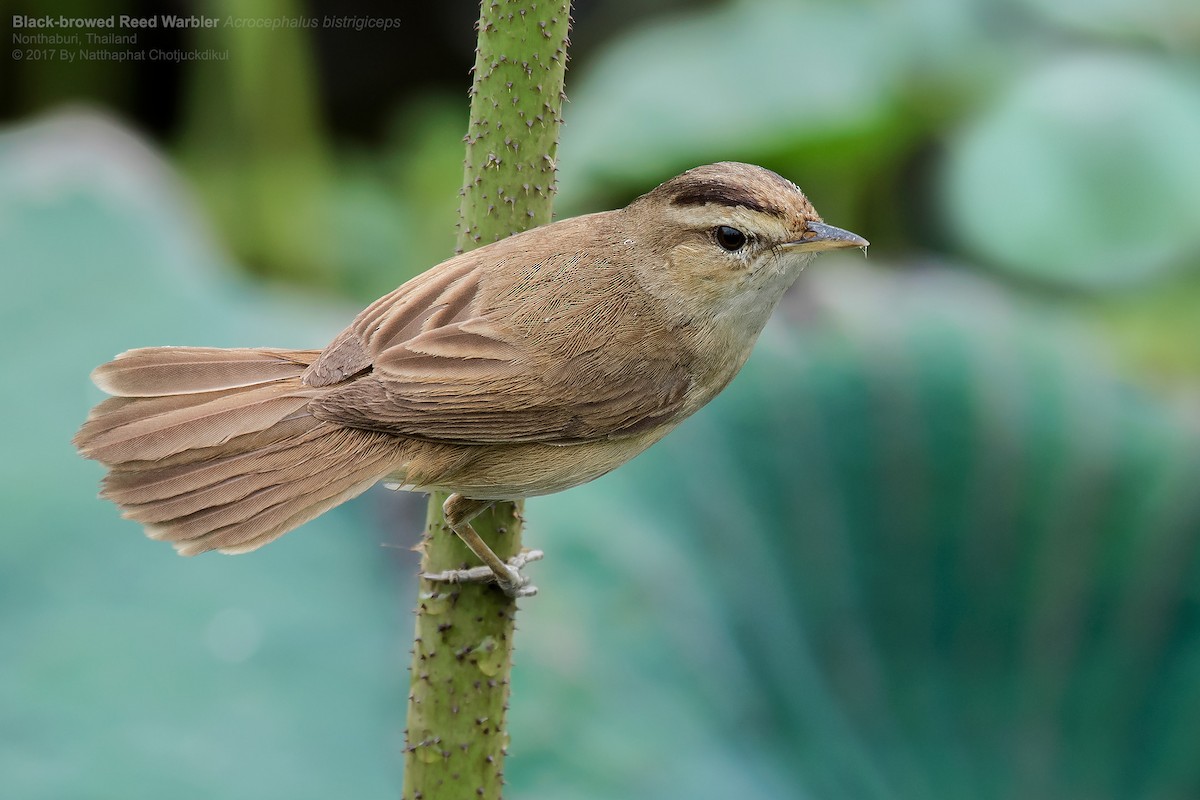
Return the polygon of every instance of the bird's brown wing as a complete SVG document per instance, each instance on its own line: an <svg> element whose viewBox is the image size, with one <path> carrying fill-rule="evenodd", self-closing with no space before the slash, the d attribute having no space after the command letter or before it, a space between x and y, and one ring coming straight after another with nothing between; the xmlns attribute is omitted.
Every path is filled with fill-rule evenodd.
<svg viewBox="0 0 1200 800"><path fill-rule="evenodd" d="M311 405L317 416L346 425L421 439L470 444L533 442L569 443L636 434L675 417L690 385L687 359L645 307L638 314L645 324L629 326L631 297L625 274L604 264L582 266L579 258L551 256L523 267L485 267L466 255L419 276L368 308L330 345L308 371L306 383L331 388ZM572 281L571 301L563 302L562 292L546 291L552 282Z"/></svg>

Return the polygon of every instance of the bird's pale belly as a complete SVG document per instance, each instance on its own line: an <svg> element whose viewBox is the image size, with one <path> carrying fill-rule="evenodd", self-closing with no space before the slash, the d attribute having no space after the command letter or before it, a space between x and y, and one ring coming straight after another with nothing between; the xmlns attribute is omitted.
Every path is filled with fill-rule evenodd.
<svg viewBox="0 0 1200 800"><path fill-rule="evenodd" d="M410 461L385 478L385 483L399 484L396 488L418 491L455 492L472 498L484 500L514 499L549 494L577 486L604 475L642 452L663 437L674 426L662 426L638 436L568 445L536 443L478 446L439 446L436 454L423 448Z"/></svg>

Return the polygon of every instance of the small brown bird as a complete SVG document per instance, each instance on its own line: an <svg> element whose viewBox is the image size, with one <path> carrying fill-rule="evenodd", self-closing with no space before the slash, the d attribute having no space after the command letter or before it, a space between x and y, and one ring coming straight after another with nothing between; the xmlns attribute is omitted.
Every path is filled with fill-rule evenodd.
<svg viewBox="0 0 1200 800"><path fill-rule="evenodd" d="M373 303L323 350L160 347L130 350L92 372L94 382L112 396L94 408L74 440L81 453L109 467L101 492L154 538L170 541L181 554L248 552L386 479L412 491L450 491L445 519L489 568L489 575L512 597L534 591L515 566L501 561L473 530L469 521L494 501L554 493L597 478L639 454L716 396L738 372L778 301L816 251L869 245L855 234L824 224L801 190L772 171L746 164L720 163L688 170L620 209L559 221L449 259Z"/></svg>

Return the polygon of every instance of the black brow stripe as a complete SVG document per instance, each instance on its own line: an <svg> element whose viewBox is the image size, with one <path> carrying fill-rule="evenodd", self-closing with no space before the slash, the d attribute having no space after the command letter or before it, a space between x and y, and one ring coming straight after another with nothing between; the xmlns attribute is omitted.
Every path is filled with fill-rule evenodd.
<svg viewBox="0 0 1200 800"><path fill-rule="evenodd" d="M700 205L711 203L733 207L740 206L763 213L779 214L779 211L764 204L759 197L742 187L732 185L724 182L696 181L683 184L677 189L671 201L673 205L681 206Z"/></svg>

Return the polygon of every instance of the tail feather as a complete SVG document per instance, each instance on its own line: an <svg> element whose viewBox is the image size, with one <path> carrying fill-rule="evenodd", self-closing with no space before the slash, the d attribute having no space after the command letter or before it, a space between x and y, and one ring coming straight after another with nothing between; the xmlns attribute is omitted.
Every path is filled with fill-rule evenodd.
<svg viewBox="0 0 1200 800"><path fill-rule="evenodd" d="M167 457L191 449L220 445L239 435L265 430L290 414L306 406L313 393L304 390L296 377L290 381L222 394L201 404L184 406L138 419L94 436L87 444L84 454L106 463L119 463L132 459L151 460Z"/></svg>
<svg viewBox="0 0 1200 800"><path fill-rule="evenodd" d="M302 416L290 415L269 428L235 437L225 443L183 451L174 455L152 460L137 459L106 464L116 473L158 472L164 468L192 464L202 461L217 460L235 453L242 453L274 445L290 437L311 429L314 423L311 415L299 412Z"/></svg>
<svg viewBox="0 0 1200 800"><path fill-rule="evenodd" d="M242 459L237 470L238 474L214 484L178 494L172 498L141 504L126 504L123 510L129 518L145 523L170 521L170 540L184 540L242 521L288 497L303 496L320 489L320 485L354 464L343 463L348 459L358 459L358 436L338 437L341 430L355 435L359 432L326 423L316 422L321 435L301 446L285 453L289 458L281 464L265 465L252 452L249 459ZM297 464L297 455L304 459Z"/></svg>
<svg viewBox="0 0 1200 800"><path fill-rule="evenodd" d="M111 470L103 482L102 495L116 502L126 517L144 524L150 537L171 541L179 552L189 555L213 549L245 553L360 493L401 464L405 441L386 434L353 429L315 419L307 410L308 402L322 391L303 385L300 376L317 355L316 351L224 350L209 348L156 348L130 351L93 372L97 385L115 395L95 407L74 440L83 455L104 463Z"/></svg>
<svg viewBox="0 0 1200 800"><path fill-rule="evenodd" d="M156 347L130 350L94 370L91 377L98 387L111 395L125 397L152 397L217 391L257 385L268 381L295 377L298 366L305 368L319 355L319 351L299 351L265 348L224 349L220 348Z"/></svg>
<svg viewBox="0 0 1200 800"><path fill-rule="evenodd" d="M242 500L254 493L291 479L298 460L310 456L305 447L298 445L266 454L254 451L235 455L214 461L201 462L182 472L179 467L171 468L172 475L168 478L155 480L155 473L151 473L151 480L138 483L130 490L118 493L105 488L103 496L119 501L126 517L142 523L160 523L181 519L205 510L213 510Z"/></svg>
<svg viewBox="0 0 1200 800"><path fill-rule="evenodd" d="M74 439L74 444L81 449L85 447L100 434L125 425L143 418L199 404L220 397L219 391L208 393L147 398L109 397L93 408Z"/></svg>
<svg viewBox="0 0 1200 800"><path fill-rule="evenodd" d="M180 553L187 555L214 549L224 552L240 552L260 546L334 506L361 493L390 471L395 458L395 444L389 441L374 443L368 441L350 450L341 452L319 473L293 479L255 492L243 500L161 526L149 526L148 533L153 537L172 541ZM387 438L382 434L367 434L370 439Z"/></svg>
<svg viewBox="0 0 1200 800"><path fill-rule="evenodd" d="M171 499L183 494L199 491L254 470L275 471L295 463L306 455L304 449L313 437L313 422L311 417L298 417L281 422L266 431L239 436L222 446L191 451L160 462L145 461L129 462L115 466L103 481L102 495L124 506L133 506Z"/></svg>

